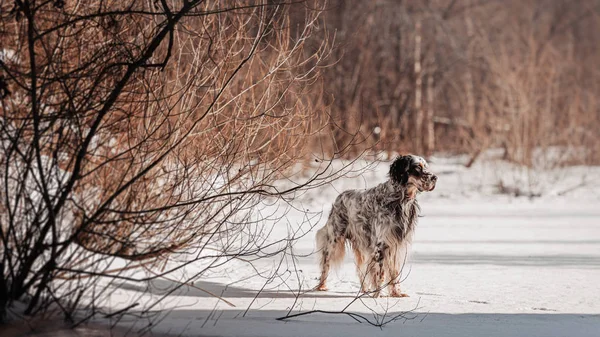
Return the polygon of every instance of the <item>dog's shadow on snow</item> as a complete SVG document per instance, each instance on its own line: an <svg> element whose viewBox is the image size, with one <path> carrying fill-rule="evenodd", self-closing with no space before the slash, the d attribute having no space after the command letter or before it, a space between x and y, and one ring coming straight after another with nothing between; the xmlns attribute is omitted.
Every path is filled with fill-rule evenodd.
<svg viewBox="0 0 600 337"><path fill-rule="evenodd" d="M296 289L288 290L290 289L266 289L260 290L243 288L236 286L207 281L198 281L186 284L179 282L161 279L157 279L149 281L137 283L127 282L115 285L119 288L126 290L158 295L186 296L199 297L216 297L215 296L230 298L253 298L257 297L276 298L294 298L298 297L305 298L354 298L357 294L348 292L342 293L329 291L325 292L314 291L310 289L304 289L300 290Z"/></svg>

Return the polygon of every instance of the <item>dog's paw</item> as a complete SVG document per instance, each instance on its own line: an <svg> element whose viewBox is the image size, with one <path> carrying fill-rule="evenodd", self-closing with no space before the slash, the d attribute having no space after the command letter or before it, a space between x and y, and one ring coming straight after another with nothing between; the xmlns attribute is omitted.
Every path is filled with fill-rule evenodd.
<svg viewBox="0 0 600 337"><path fill-rule="evenodd" d="M393 292L388 296L390 297L394 297L398 298L403 297L408 297L410 296L405 293L397 292Z"/></svg>
<svg viewBox="0 0 600 337"><path fill-rule="evenodd" d="M328 289L326 285L318 285L315 289L315 290L320 291L327 291Z"/></svg>

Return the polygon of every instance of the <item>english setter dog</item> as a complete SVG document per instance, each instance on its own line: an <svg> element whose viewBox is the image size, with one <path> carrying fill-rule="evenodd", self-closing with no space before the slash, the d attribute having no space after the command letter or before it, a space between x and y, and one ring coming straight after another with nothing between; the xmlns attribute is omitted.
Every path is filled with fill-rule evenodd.
<svg viewBox="0 0 600 337"><path fill-rule="evenodd" d="M336 198L326 225L316 233L317 246L320 256L321 278L316 290L327 291L326 282L330 267L341 263L345 254L345 244L347 240L354 253L362 292L373 292L373 297L378 297L385 281L389 288L389 296L396 297L408 296L400 291L399 278L420 210L416 198L418 192L431 191L435 188L437 177L428 170L428 165L423 158L413 155L397 157L389 168L389 180L365 191L349 190L342 193Z"/></svg>

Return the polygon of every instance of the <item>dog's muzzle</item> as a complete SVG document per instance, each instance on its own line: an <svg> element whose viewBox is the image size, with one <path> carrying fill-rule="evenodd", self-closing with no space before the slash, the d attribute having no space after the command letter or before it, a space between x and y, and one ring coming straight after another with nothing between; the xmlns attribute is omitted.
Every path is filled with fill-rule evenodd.
<svg viewBox="0 0 600 337"><path fill-rule="evenodd" d="M433 191L436 185L437 179L439 178L435 175L430 173L428 173L424 175L422 179L424 189L427 191Z"/></svg>

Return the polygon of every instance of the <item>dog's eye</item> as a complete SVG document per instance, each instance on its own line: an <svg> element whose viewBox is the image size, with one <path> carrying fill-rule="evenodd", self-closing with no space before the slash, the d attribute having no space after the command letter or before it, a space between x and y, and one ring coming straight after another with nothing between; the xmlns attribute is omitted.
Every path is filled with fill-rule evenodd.
<svg viewBox="0 0 600 337"><path fill-rule="evenodd" d="M410 171L411 174L416 176L420 176L422 173L422 168L419 166L414 166L416 167L412 167Z"/></svg>

